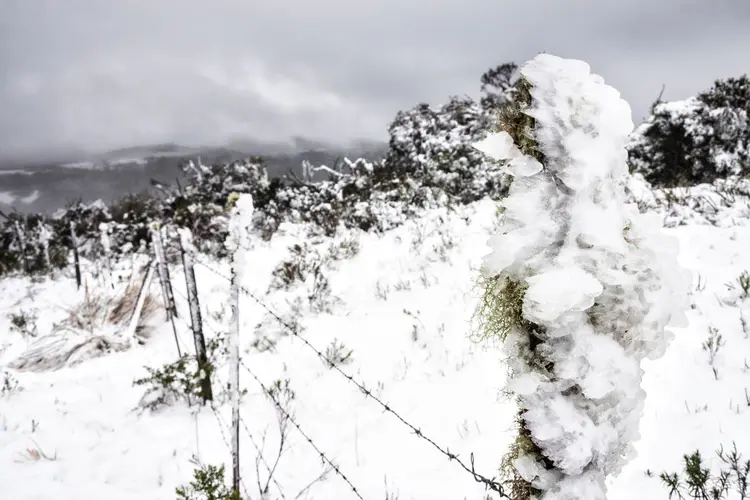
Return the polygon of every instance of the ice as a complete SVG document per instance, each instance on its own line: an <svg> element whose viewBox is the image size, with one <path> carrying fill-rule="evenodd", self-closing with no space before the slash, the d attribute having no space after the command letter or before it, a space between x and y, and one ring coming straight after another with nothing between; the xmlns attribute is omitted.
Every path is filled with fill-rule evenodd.
<svg viewBox="0 0 750 500"><path fill-rule="evenodd" d="M625 189L628 174L626 144L633 127L628 104L583 62L541 54L522 67L521 74L531 85L532 105L525 111L536 120L532 133L543 155L543 168L526 170L511 186L497 235L490 240L491 252L485 259L484 271L527 283L522 310L524 318L542 330L541 344L531 353L511 344L505 354L521 358L514 363L512 387L518 387L523 419L541 453L554 462L557 482L544 488L550 493L542 498L581 498L605 500L605 477L620 470L632 453L632 445L638 435L638 416L643 404L640 364L642 359L662 356L672 336L665 327L678 325L686 307L687 275L676 263L678 246L663 234L659 216L642 216L634 205L626 204ZM509 136L498 135L477 146L492 157L522 164L517 147L509 144ZM548 380L533 386L531 380Z"/></svg>

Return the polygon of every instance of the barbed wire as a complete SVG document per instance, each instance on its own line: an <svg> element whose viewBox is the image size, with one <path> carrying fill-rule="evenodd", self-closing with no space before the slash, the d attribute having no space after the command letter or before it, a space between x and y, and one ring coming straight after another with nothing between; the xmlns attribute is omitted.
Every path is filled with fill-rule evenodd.
<svg viewBox="0 0 750 500"><path fill-rule="evenodd" d="M471 475L475 481L483 484L487 490L495 492L502 498L510 498L505 492L502 485L494 477L490 478L476 472L474 462L474 454L470 453L470 467L465 463L458 455L441 446L434 440L424 434L421 429L408 422L388 404L384 402L351 375L345 372L306 339L300 335L296 327L291 325L255 295L243 286L239 286L240 291L251 298L264 309L281 325L302 342L333 370L338 373L355 386L368 398L377 403L386 413L390 413L418 437L428 443L450 461L456 462L459 466ZM218 276L230 282L231 278L216 270L211 266L204 263L202 259L196 258L196 262Z"/></svg>
<svg viewBox="0 0 750 500"><path fill-rule="evenodd" d="M281 404L274 396L272 391L268 389L258 377L240 360L240 364L260 386L263 391L271 400L276 407L283 415L298 431L316 452L324 463L328 464L336 474L342 478L353 492L360 500L364 500L358 490L341 470L338 466L333 463L327 456L313 441L309 436L301 427L292 416Z"/></svg>
<svg viewBox="0 0 750 500"><path fill-rule="evenodd" d="M344 480L358 497L363 500L358 491L351 482L320 449L304 431L288 412L284 409L267 388L260 380L245 364L240 361L240 365L256 380L265 394L271 399L274 404L295 427L309 444L312 446L322 459ZM273 475L272 471L252 433L244 420L240 416L240 422L267 471L271 475L270 478L275 485L282 499L286 500L286 497L281 486L278 481ZM227 447L229 444L223 431L223 424L215 408L210 406L220 424L223 438ZM217 333L204 325L205 328L215 335ZM187 322L183 320L182 323L187 326ZM177 293L187 300L186 296ZM243 488L246 488L243 482Z"/></svg>

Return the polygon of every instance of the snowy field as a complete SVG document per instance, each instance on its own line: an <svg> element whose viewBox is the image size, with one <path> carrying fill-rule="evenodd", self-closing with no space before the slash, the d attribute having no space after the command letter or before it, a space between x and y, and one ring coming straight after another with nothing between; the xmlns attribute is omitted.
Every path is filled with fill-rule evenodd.
<svg viewBox="0 0 750 500"><path fill-rule="evenodd" d="M289 226L269 243L249 241L245 287L286 320L302 324L302 336L323 353L336 341L350 357L338 365L430 438L468 463L473 452L477 471L491 478L513 436L514 403L503 398L505 365L498 347L472 342L472 316L476 303L478 269L495 222L495 204L486 200L452 212L435 211L381 236L356 232L335 239L306 240L301 227ZM217 412L180 403L154 413L136 410L145 388L133 386L134 379L147 375L144 366L159 367L178 358L172 328L160 309L151 321L156 329L144 344L48 373L23 372L6 368L36 340L12 327L10 313L35 312L38 339L51 331L85 297L69 275L38 283L17 279L0 280L0 388L6 380L0 401L0 498L11 500L171 499L176 487L192 479L194 457L207 464L231 463L227 444L229 408L225 399L217 403ZM644 363L647 398L637 456L609 486L612 500L668 498L667 492L657 476L661 472L682 470L682 455L699 448L712 464L719 444L750 454L750 342L741 319L750 316L750 299L744 297L736 279L750 264L750 228L691 225L665 230L681 240L680 263L694 273L689 328L674 331L676 336L663 359ZM241 296L243 363L267 386L286 380L296 396L288 403L297 424L355 486L363 499L484 500L484 487L324 363L299 339L285 334L284 328L248 295ZM264 485L280 444L276 410L254 378L243 368L241 458L246 495L258 500L258 478ZM326 469L314 447L291 425L267 498L357 499L345 481L333 472L314 482ZM313 280L269 292L273 270L297 243L326 254L329 248L358 248L355 255L330 260L322 267L331 293L315 292ZM228 332L228 264L205 260L196 270L207 338ZM182 267L171 270L180 316L176 324L183 349L192 352ZM723 338L712 368L704 345L714 327ZM88 294L112 294L110 282L88 276ZM217 393L227 381L227 366L221 366L213 381ZM275 342L273 350L257 348ZM159 298L156 281L151 292Z"/></svg>

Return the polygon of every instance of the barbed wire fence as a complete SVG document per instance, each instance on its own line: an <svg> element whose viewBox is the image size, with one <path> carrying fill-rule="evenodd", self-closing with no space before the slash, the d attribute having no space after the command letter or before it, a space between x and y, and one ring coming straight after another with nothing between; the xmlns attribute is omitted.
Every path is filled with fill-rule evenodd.
<svg viewBox="0 0 750 500"><path fill-rule="evenodd" d="M509 498L500 482L494 477L489 477L476 471L473 452L470 456L468 463L448 448L441 445L434 439L423 432L421 428L409 422L389 404L385 402L352 375L347 373L309 341L300 334L303 328L296 324L291 324L256 295L243 286L239 286L240 293L254 301L263 309L281 326L290 334L299 341L330 369L345 379L359 390L365 397L379 406L384 412L389 413L416 436L431 445L431 447L450 461L454 462L466 472L470 474L474 480L484 485L486 490L494 492L501 498ZM196 263L213 274L231 283L231 278L207 263L201 258L197 258ZM262 382L251 372L252 376L258 383ZM245 370L250 371L247 367L243 365Z"/></svg>
<svg viewBox="0 0 750 500"><path fill-rule="evenodd" d="M495 493L498 498L511 498L495 476L490 477L477 472L473 452L469 456L468 461L423 432L420 427L410 422L388 403L379 397L362 382L339 367L337 363L331 359L302 335L304 328L297 323L293 324L285 319L257 295L238 283L225 273L221 272L194 252L186 264L183 260L185 273L194 273L191 266L198 265L237 288L238 293L251 299L288 333L299 341L326 366L356 388L366 399L371 401L393 417L416 437L429 444L431 448L451 462L455 463L475 481L484 485L486 491ZM361 490L356 487L353 482L310 436L287 408L281 403L267 384L240 358L238 364L256 383L275 408L295 429L315 452L324 464L341 479L356 498L363 500ZM257 455L256 466L256 474L258 464L262 464L268 476L267 482L273 483L282 500L287 499L282 487L274 475L275 465L269 464L264 456L262 448L242 417L238 416L238 422L226 425L213 402L209 402L209 406L217 421L224 441L233 454L238 453L237 445L231 441L240 437L232 435L235 426L241 424ZM176 309L172 309L169 318L172 322L176 319L185 325L188 330L195 332L195 325L187 323L183 316L176 314ZM170 293L176 293L191 306L198 302L196 298L191 297L191 289L187 287L188 297L170 286ZM232 484L241 484L243 493L247 498L251 498L239 472ZM204 321L200 326L214 335L219 336ZM247 251L250 249L240 245L237 251ZM259 483L259 495L264 496L263 489ZM239 467L238 456L233 458ZM314 485L314 480L306 489ZM226 438L228 429L230 437ZM325 471L318 479L324 477ZM194 318L192 311L190 317Z"/></svg>

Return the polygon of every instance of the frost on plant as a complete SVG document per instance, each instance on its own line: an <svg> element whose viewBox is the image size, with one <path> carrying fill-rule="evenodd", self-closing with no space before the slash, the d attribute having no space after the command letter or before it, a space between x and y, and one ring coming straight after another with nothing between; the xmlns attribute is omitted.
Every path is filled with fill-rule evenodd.
<svg viewBox="0 0 750 500"><path fill-rule="evenodd" d="M666 326L682 326L687 300L688 276L676 265L677 242L661 233L659 216L639 214L636 204L626 204L624 187L628 178L626 142L633 125L628 104L583 62L542 54L523 66L512 103L500 112L499 130L475 145L479 150L501 163L513 179L508 196L503 200L498 232L488 241L492 250L481 267L485 292L479 308L481 336L501 339L510 369L508 389L516 395L519 405L519 435L503 463L513 498L576 499L606 499L605 476L618 473L632 455L645 395L641 387L641 360L661 357L671 337Z"/></svg>

